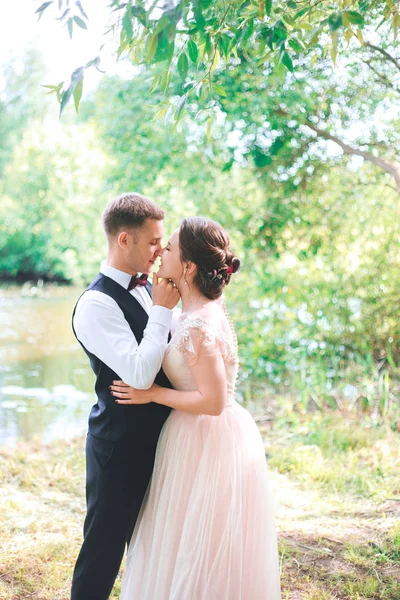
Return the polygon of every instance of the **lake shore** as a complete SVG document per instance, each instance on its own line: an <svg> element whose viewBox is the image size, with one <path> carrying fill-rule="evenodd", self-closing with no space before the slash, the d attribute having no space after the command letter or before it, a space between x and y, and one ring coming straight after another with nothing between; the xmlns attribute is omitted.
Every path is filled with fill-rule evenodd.
<svg viewBox="0 0 400 600"><path fill-rule="evenodd" d="M400 453L397 433L385 422L378 423L335 413L323 416L317 413L311 416L288 415L258 426L264 436L274 491L282 568L282 598L293 600L355 599L396 600L400 597L400 527L398 523L400 512ZM73 565L80 546L85 512L84 495L84 436L68 441L58 441L48 445L31 442L0 452L0 523L2 534L0 553L0 600L21 600L28 597L38 600L68 600ZM119 594L120 582L118 578L111 599L116 600Z"/></svg>

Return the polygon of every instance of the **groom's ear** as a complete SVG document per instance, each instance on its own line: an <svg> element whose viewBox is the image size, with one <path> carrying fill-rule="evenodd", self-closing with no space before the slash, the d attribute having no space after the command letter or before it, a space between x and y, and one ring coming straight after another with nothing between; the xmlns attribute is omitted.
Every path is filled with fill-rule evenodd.
<svg viewBox="0 0 400 600"><path fill-rule="evenodd" d="M117 241L118 245L122 248L126 248L129 242L128 237L128 233L123 231L119 233L117 237Z"/></svg>

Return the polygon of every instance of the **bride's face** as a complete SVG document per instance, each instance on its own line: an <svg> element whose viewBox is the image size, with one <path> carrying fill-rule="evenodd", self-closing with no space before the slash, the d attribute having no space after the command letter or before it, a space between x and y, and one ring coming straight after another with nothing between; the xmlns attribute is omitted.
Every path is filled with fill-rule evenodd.
<svg viewBox="0 0 400 600"><path fill-rule="evenodd" d="M177 284L183 276L183 265L180 258L179 241L179 229L176 229L170 238L166 246L161 253L161 263L160 268L157 274L159 277L173 280Z"/></svg>

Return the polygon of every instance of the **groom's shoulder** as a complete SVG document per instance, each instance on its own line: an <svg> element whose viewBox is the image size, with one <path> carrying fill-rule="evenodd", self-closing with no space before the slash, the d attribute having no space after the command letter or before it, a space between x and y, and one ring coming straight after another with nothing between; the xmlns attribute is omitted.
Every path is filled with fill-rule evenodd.
<svg viewBox="0 0 400 600"><path fill-rule="evenodd" d="M81 312L82 310L89 309L93 310L97 307L102 308L108 307L115 308L117 305L116 301L110 296L107 294L95 289L88 288L88 289L84 291L78 299L76 304L75 313Z"/></svg>
<svg viewBox="0 0 400 600"><path fill-rule="evenodd" d="M107 286L108 278L99 273L91 283L87 287L81 294L76 303L76 307L81 306L87 303L91 303L95 304L99 301L101 304L108 303L108 297L111 301L112 299L108 290L107 291Z"/></svg>

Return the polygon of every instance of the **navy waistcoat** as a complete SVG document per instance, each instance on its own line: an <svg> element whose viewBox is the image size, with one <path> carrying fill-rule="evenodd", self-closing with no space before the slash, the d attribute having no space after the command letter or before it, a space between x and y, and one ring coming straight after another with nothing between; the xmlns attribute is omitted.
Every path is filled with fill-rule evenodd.
<svg viewBox="0 0 400 600"><path fill-rule="evenodd" d="M162 427L171 409L165 406L154 403L139 405L118 405L110 394L109 387L113 380L123 379L97 357L86 349L82 343L78 340L89 359L93 371L96 377L95 390L97 397L97 403L92 407L89 418L89 431L93 436L111 441L117 441L126 436L130 437L133 443L155 445L158 439ZM100 273L85 291L95 290L108 295L116 302L122 311L129 326L138 343L142 341L144 330L148 321L148 315L138 301L123 287L112 279ZM171 384L161 368L155 379L155 383L163 387L172 388ZM146 287L151 294L151 287L149 283ZM74 333L77 338L74 326L72 325ZM76 310L76 305L73 312L73 318Z"/></svg>

